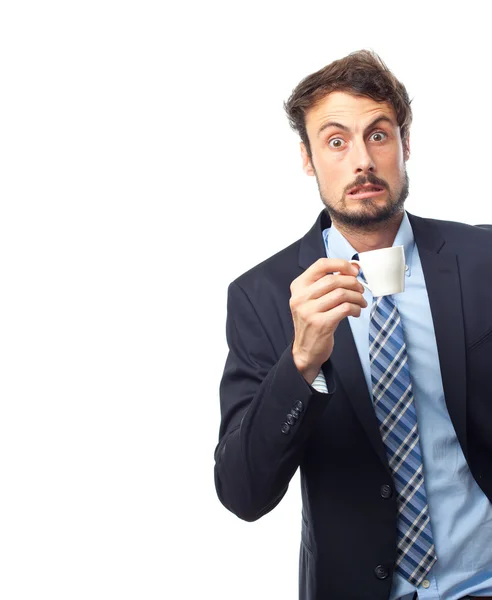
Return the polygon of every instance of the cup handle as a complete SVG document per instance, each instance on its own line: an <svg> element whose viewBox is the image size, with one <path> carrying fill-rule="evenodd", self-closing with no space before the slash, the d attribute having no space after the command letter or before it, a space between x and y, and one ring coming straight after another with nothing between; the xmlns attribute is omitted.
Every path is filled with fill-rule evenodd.
<svg viewBox="0 0 492 600"><path fill-rule="evenodd" d="M368 285L363 281L360 279L358 279L359 283L361 283L363 286L365 288L372 293L372 291ZM352 264L357 264L359 267L359 271L361 268L361 266L360 261L353 259L349 261Z"/></svg>

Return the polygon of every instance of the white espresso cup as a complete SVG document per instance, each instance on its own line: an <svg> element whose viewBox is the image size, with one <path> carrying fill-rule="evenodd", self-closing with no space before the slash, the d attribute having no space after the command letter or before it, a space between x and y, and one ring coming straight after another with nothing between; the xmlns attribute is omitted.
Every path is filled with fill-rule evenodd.
<svg viewBox="0 0 492 600"><path fill-rule="evenodd" d="M405 272L406 268L404 250L404 246L396 246L364 252L359 253L359 260L350 260L351 263L358 264L366 281L359 278L360 283L372 293L374 297L396 294L404 291L405 283Z"/></svg>

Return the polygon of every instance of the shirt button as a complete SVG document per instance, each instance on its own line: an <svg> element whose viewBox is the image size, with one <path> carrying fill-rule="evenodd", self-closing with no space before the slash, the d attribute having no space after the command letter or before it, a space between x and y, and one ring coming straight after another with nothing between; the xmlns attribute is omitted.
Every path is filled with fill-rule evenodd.
<svg viewBox="0 0 492 600"><path fill-rule="evenodd" d="M430 587L430 582L427 580L423 580L422 585L426 589Z"/></svg>
<svg viewBox="0 0 492 600"><path fill-rule="evenodd" d="M284 434L288 434L290 431L290 427L288 423L283 423L281 428L281 432Z"/></svg>

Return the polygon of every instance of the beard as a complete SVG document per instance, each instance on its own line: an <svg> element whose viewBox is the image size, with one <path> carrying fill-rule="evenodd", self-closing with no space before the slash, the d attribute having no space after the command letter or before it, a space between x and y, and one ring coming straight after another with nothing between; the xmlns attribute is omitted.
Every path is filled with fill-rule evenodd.
<svg viewBox="0 0 492 600"><path fill-rule="evenodd" d="M409 192L409 178L405 168L403 184L401 188L395 195L390 189L388 184L371 173L366 176L359 176L353 183L346 187L340 200L335 203L328 201L321 190L317 175L316 179L321 199L332 221L348 228L357 228L369 231L378 229L379 225L390 220L397 215L402 213L405 201ZM383 205L371 198L361 200L358 208L349 210L347 206L346 197L350 189L367 183L382 187L388 191L386 203Z"/></svg>

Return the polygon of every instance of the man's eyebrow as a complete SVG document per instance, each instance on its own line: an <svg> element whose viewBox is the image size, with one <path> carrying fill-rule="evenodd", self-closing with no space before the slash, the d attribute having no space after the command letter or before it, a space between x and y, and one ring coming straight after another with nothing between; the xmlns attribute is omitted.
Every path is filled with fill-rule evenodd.
<svg viewBox="0 0 492 600"><path fill-rule="evenodd" d="M321 126L321 127L318 131L318 138L324 130L330 127L333 127L345 131L350 132L350 129L346 126L340 123L332 121L329 121ZM373 120L365 129L364 134L365 134L370 130L376 125L381 122L386 122L394 126L394 121L387 116L381 115Z"/></svg>

